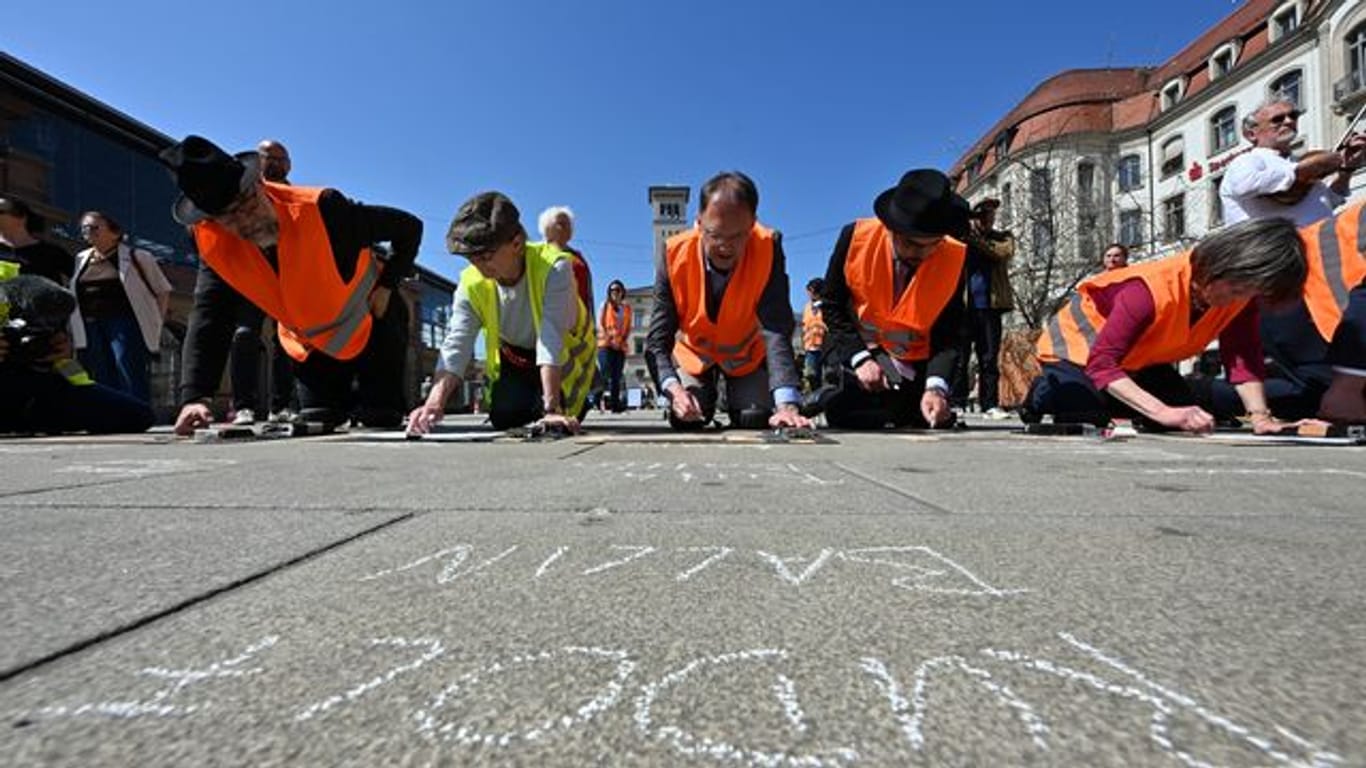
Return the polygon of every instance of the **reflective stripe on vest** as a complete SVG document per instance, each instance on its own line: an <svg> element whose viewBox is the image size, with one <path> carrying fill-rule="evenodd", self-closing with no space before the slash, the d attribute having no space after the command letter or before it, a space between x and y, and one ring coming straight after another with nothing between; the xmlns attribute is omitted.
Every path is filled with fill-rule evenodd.
<svg viewBox="0 0 1366 768"><path fill-rule="evenodd" d="M954 300L966 257L966 246L949 236L933 249L917 269L910 283L899 297L894 297L894 265L895 255L890 232L876 219L860 219L855 223L845 263L844 275L852 297L852 310L858 321L860 334L865 343L879 346L898 359L909 362L928 359L930 355L930 329L949 302Z"/></svg>
<svg viewBox="0 0 1366 768"><path fill-rule="evenodd" d="M606 301L603 305L600 324L604 332L602 336L597 339L597 347L602 348L608 348L626 351L627 341L627 336L632 325L633 315L631 306L623 303L619 307L621 318L618 326L618 312L612 310L611 301Z"/></svg>
<svg viewBox="0 0 1366 768"><path fill-rule="evenodd" d="M777 234L757 222L752 229L741 256L729 279L713 322L707 314L708 275L700 230L696 227L669 239L666 250L665 264L678 318L679 333L673 347L673 356L679 368L693 376L701 376L709 367L717 366L729 376L743 376L757 369L765 362L766 350L758 318L759 301L772 276Z"/></svg>
<svg viewBox="0 0 1366 768"><path fill-rule="evenodd" d="M1065 306L1059 309L1049 321L1036 346L1036 357L1044 363L1066 360L1083 367L1087 365L1092 347L1106 320L1095 304L1094 296L1109 287L1128 280L1141 279L1150 292L1154 306L1153 320L1119 362L1123 370L1134 371L1153 365L1177 362L1201 353L1247 305L1248 301L1237 301L1225 306L1208 308L1191 327L1190 252L1185 252L1174 256L1102 273L1080 283Z"/></svg>
<svg viewBox="0 0 1366 768"><path fill-rule="evenodd" d="M194 225L193 231L203 262L234 289L277 321L282 348L296 361L303 361L312 349L339 360L351 360L367 345L372 326L368 300L376 285L381 268L368 247L359 250L353 276L344 282L337 268L336 258L318 204L324 189L287 186L263 182L263 190L271 202L279 223L276 268L272 268L259 247L238 237L211 220Z"/></svg>
<svg viewBox="0 0 1366 768"><path fill-rule="evenodd" d="M75 386L90 386L96 383L80 363L73 359L61 359L54 364L53 369L62 376L71 384Z"/></svg>
<svg viewBox="0 0 1366 768"><path fill-rule="evenodd" d="M1350 292L1366 278L1366 200L1351 204L1335 216L1301 229L1301 237L1305 244L1308 270L1303 291L1304 302L1321 337L1330 342L1349 300Z"/></svg>
<svg viewBox="0 0 1366 768"><path fill-rule="evenodd" d="M371 260L336 319L327 323L295 332L304 337L315 337L329 332L333 332L321 348L324 353L336 358L370 314L369 297L377 282L380 273L375 262Z"/></svg>

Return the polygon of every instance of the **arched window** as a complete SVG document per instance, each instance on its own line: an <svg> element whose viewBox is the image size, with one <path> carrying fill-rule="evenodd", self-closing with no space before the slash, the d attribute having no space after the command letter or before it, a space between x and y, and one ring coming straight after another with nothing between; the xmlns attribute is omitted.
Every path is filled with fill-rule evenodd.
<svg viewBox="0 0 1366 768"><path fill-rule="evenodd" d="M1351 89L1352 93L1358 91L1366 84L1366 21L1356 27L1346 36L1345 41L1347 53L1347 69L1352 82L1355 87Z"/></svg>

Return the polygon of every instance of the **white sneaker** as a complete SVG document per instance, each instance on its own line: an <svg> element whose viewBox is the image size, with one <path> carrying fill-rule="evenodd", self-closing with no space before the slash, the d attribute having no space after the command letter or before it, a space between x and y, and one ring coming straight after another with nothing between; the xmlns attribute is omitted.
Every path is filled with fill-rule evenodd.
<svg viewBox="0 0 1366 768"><path fill-rule="evenodd" d="M993 420L1002 420L1010 418L1011 414L1007 411L999 407L994 407L987 410L984 414L985 418Z"/></svg>
<svg viewBox="0 0 1366 768"><path fill-rule="evenodd" d="M236 426L247 426L255 423L255 415L253 409L249 408L243 408L236 411L232 424Z"/></svg>

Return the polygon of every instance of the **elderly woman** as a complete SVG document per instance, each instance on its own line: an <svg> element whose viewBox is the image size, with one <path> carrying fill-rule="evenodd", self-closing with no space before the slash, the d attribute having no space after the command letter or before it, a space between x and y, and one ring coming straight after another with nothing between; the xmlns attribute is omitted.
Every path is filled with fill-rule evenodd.
<svg viewBox="0 0 1366 768"><path fill-rule="evenodd" d="M566 206L552 206L541 212L538 218L538 227L543 240L570 254L574 258L572 263L577 291L585 306L592 309L595 305L591 271L583 253L568 244L574 233L574 215L571 209Z"/></svg>
<svg viewBox="0 0 1366 768"><path fill-rule="evenodd" d="M85 339L77 338L81 361L96 381L128 394L143 402L150 402L148 355L157 351L172 287L152 255L123 242L124 231L116 221L103 212L89 211L82 216L80 229L85 240L91 247L79 253L71 287L77 298Z"/></svg>
<svg viewBox="0 0 1366 768"><path fill-rule="evenodd" d="M1259 303L1278 304L1298 297L1307 274L1304 246L1294 225L1283 218L1246 221L1205 238L1191 251L1168 258L1105 272L1080 283L1070 300L1047 324L1036 348L1043 372L1032 384L1021 412L1026 423L1051 413L1057 422L1106 424L1111 417L1136 417L1142 427L1200 433L1212 431L1218 418L1228 418L1235 414L1214 413L1208 392L1196 393L1172 364L1200 353L1216 338L1227 375L1258 434L1274 432L1284 427L1268 410L1263 383L1265 375L1259 327Z"/></svg>

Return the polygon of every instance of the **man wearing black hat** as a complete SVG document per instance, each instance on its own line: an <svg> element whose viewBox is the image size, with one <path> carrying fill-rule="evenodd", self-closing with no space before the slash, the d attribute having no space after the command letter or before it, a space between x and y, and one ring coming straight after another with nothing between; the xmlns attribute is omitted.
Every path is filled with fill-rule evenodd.
<svg viewBox="0 0 1366 768"><path fill-rule="evenodd" d="M428 431L443 418L445 405L466 370L481 330L485 340L485 406L495 430L516 427L537 421L550 432L577 433L593 377L596 346L592 309L584 304L577 289L573 256L552 242L529 243L518 210L510 199L498 192L483 192L466 201L458 210L445 238L449 252L467 257L471 265L461 272L450 321L427 402L412 411L408 421L409 434L419 435Z"/></svg>
<svg viewBox="0 0 1366 768"><path fill-rule="evenodd" d="M971 354L975 349L977 360L978 406L987 417L995 419L1005 418L1009 415L998 406L999 368L998 364L1003 328L1003 316L1013 309L1014 298L1008 269L1015 250L1015 242L1012 233L994 228L996 212L1001 202L996 198L985 198L973 206L970 230L964 239L967 246L966 269L966 330L953 385L952 398L956 405L966 405L968 383L968 370Z"/></svg>
<svg viewBox="0 0 1366 768"><path fill-rule="evenodd" d="M966 201L952 191L948 178L936 170L923 169L907 172L896 187L885 191L874 201L875 218L861 219L845 227L838 238L825 278L823 310L827 331L825 350L825 386L811 409L823 408L830 427L853 429L880 429L888 426L949 427L954 422L947 389L958 359L963 316L963 279L966 248L960 240L968 230L969 210Z"/></svg>
<svg viewBox="0 0 1366 768"><path fill-rule="evenodd" d="M191 228L202 260L183 353L182 406L175 429L185 435L213 420L209 404L221 378L241 301L250 301L276 320L281 346L296 362L302 419L336 425L346 420L354 408L366 426L391 427L399 425L407 403L403 388L408 313L402 301L390 301L391 293L411 270L421 238L421 220L401 210L355 203L333 189L295 187L262 180L256 151L232 156L202 137L191 136L160 154L182 192L173 209L175 220ZM391 257L383 262L372 253L371 245L388 241ZM353 402L352 385L358 379L358 398Z"/></svg>

